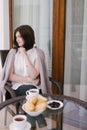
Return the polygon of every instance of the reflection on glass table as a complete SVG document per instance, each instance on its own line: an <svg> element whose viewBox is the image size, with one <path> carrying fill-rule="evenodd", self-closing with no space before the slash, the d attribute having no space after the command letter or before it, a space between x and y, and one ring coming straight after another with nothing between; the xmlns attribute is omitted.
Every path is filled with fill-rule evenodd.
<svg viewBox="0 0 87 130"><path fill-rule="evenodd" d="M47 109L40 114L41 115L35 116L31 116L23 111L23 109L20 109L20 114L25 114L27 117L27 121L30 122L31 126L32 126L31 130L87 130L87 103L78 99L66 96L59 95L61 96L55 95L50 95L44 94L46 95L42 95L47 98L47 101L55 100L63 103L63 106L59 109L53 110L49 108L45 108ZM0 129L3 130L9 130L9 126L12 122L13 117L14 115L15 115L15 109L14 104L20 101L22 105L26 102L26 97L24 96L19 96L21 97L17 97L4 102L0 104ZM8 106L12 109L13 113L13 116L7 112L7 118L6 120L7 122L5 127L4 124L5 110L6 110Z"/></svg>

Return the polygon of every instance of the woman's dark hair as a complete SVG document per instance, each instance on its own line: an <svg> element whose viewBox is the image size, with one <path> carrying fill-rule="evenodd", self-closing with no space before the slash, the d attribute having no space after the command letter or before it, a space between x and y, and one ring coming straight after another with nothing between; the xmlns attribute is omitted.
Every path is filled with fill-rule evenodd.
<svg viewBox="0 0 87 130"><path fill-rule="evenodd" d="M32 46L35 44L35 40L34 31L29 25L22 25L20 26L19 27L15 29L14 34L14 47L17 49L19 47L17 42L16 39L16 33L19 32L25 43L24 46L25 49L28 50L34 47Z"/></svg>

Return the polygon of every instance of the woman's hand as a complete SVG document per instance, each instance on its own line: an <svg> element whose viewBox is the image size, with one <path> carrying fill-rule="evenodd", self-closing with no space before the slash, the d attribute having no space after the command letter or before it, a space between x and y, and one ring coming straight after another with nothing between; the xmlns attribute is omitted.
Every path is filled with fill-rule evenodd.
<svg viewBox="0 0 87 130"><path fill-rule="evenodd" d="M39 85L40 83L40 79L39 78L35 79L31 79L30 77L25 77L27 83L31 83L35 85Z"/></svg>
<svg viewBox="0 0 87 130"><path fill-rule="evenodd" d="M20 47L19 49L18 47L18 52L24 55L28 54L27 53L25 48L24 47Z"/></svg>
<svg viewBox="0 0 87 130"><path fill-rule="evenodd" d="M31 82L35 85L39 85L40 81L39 78L36 79Z"/></svg>
<svg viewBox="0 0 87 130"><path fill-rule="evenodd" d="M34 84L34 85L38 85L40 82L39 78L35 79L31 79L30 77L26 77L26 82L29 83L27 82Z"/></svg>
<svg viewBox="0 0 87 130"><path fill-rule="evenodd" d="M36 79L39 74L38 64L38 60L36 59L34 64L33 65L29 57L25 48L24 47L20 47L19 49L18 47L18 52L20 52L23 56L25 59L26 66L27 72L31 79L34 79L32 80ZM37 79L36 81L34 81L36 85L38 81Z"/></svg>
<svg viewBox="0 0 87 130"><path fill-rule="evenodd" d="M14 73L14 69L13 65L12 65L8 79L9 80L13 82L17 82L26 83L31 83L35 85L38 85L40 82L39 77L38 77L34 79L29 76L24 76L18 75Z"/></svg>

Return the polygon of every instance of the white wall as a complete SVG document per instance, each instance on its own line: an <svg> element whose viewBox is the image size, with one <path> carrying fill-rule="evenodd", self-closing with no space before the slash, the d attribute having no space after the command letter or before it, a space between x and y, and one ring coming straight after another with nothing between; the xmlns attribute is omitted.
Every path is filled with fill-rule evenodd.
<svg viewBox="0 0 87 130"><path fill-rule="evenodd" d="M9 5L8 7L9 3L8 0L0 0L0 49L3 49L1 50L5 49L9 49L10 44L9 41Z"/></svg>

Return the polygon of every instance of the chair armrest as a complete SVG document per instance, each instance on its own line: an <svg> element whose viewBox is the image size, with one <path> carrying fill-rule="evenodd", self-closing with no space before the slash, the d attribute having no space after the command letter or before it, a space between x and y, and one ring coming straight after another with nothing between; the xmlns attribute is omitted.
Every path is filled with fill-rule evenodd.
<svg viewBox="0 0 87 130"><path fill-rule="evenodd" d="M49 79L55 86L56 84L56 86L59 90L59 94L62 94L62 85L56 80L52 79L52 77L49 77Z"/></svg>
<svg viewBox="0 0 87 130"><path fill-rule="evenodd" d="M5 90L9 92L11 96L12 97L16 97L16 95L14 91L11 87L12 87L11 83L7 82L5 86Z"/></svg>

